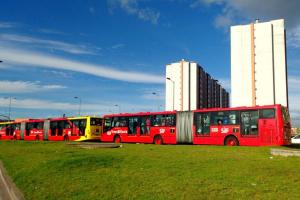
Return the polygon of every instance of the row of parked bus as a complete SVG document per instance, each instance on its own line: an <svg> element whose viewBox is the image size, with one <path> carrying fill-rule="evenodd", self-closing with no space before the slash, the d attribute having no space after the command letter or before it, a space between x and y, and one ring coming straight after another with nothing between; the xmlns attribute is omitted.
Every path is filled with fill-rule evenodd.
<svg viewBox="0 0 300 200"><path fill-rule="evenodd" d="M54 141L65 140L79 141L90 140L98 140L104 142L109 142L169 144L200 144L229 145L233 146L238 145L256 146L273 145L290 145L291 130L290 117L287 109L280 105L271 105L269 106L243 107L233 108L222 108L206 109L191 111L174 111L152 112L131 113L109 114L102 117L89 117L38 119L30 119L20 122L8 122L0 123L0 139L35 140L50 140Z"/></svg>
<svg viewBox="0 0 300 200"><path fill-rule="evenodd" d="M28 119L20 121L0 122L0 140L27 140L31 141L35 140L66 141L70 140L73 141L96 140L99 140L100 134L102 131L102 127L103 119L99 117L94 117L87 116L83 117L61 118L39 119Z"/></svg>

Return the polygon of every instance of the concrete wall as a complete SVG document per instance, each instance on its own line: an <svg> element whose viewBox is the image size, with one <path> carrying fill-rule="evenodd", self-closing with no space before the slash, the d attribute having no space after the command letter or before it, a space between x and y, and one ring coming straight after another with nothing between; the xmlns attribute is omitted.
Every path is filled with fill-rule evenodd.
<svg viewBox="0 0 300 200"><path fill-rule="evenodd" d="M231 27L231 101L233 107L240 106L252 106L252 87L251 54L251 42L250 25L245 25L243 26L235 26Z"/></svg>

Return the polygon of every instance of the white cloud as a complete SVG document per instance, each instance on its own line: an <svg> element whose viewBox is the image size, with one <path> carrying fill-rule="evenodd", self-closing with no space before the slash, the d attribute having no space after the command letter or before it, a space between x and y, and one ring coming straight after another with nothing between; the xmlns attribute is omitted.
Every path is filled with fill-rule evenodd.
<svg viewBox="0 0 300 200"><path fill-rule="evenodd" d="M36 92L53 90L57 89L61 89L66 88L66 87L59 85L41 85L40 82L20 81L13 81L3 80L5 81L0 81L0 93L31 93Z"/></svg>
<svg viewBox="0 0 300 200"><path fill-rule="evenodd" d="M0 34L0 40L5 41L9 41L14 42L31 44L38 45L41 47L50 49L62 51L73 54L86 54L95 55L98 54L87 47L88 46L82 45L76 45L68 43L52 40L48 40L35 38L22 35L12 34Z"/></svg>
<svg viewBox="0 0 300 200"><path fill-rule="evenodd" d="M64 35L68 35L65 33L60 31L49 29L41 28L36 30L40 31L38 32L49 34Z"/></svg>
<svg viewBox="0 0 300 200"><path fill-rule="evenodd" d="M117 44L112 46L111 48L113 49L117 49L121 48L125 46L125 44L124 44L120 43L122 44Z"/></svg>
<svg viewBox="0 0 300 200"><path fill-rule="evenodd" d="M191 7L196 7L202 5L210 6L213 5L222 6L222 13L216 17L215 22L215 26L219 28L224 28L228 30L229 26L238 23L249 23L249 21L253 21L258 18L264 21L275 19L284 18L286 24L288 37L292 41L290 44L296 47L300 47L300 37L299 33L300 27L300 11L300 0L278 0L266 1L262 2L261 0L195 0L191 5Z"/></svg>
<svg viewBox="0 0 300 200"><path fill-rule="evenodd" d="M114 69L107 66L91 64L63 58L55 56L52 56L26 50L18 50L13 48L7 47L0 47L0 53L1 57L5 58L5 63L16 65L23 67L38 67L72 71L79 72L96 76L101 77L118 80L130 82L153 83L157 83L161 84L164 83L164 77L145 73L125 71Z"/></svg>
<svg viewBox="0 0 300 200"><path fill-rule="evenodd" d="M15 23L7 22L0 22L0 28L13 28L17 25Z"/></svg>
<svg viewBox="0 0 300 200"><path fill-rule="evenodd" d="M91 14L95 14L96 11L94 7L89 7L89 11Z"/></svg>
<svg viewBox="0 0 300 200"><path fill-rule="evenodd" d="M160 14L159 12L149 8L140 8L138 2L138 0L108 0L109 5L112 7L119 7L125 11L127 13L131 15L135 15L140 19L141 19L145 21L149 21L154 24L157 24L160 16Z"/></svg>
<svg viewBox="0 0 300 200"><path fill-rule="evenodd" d="M47 73L48 74L52 74L51 77L52 75L65 78L69 78L73 76L72 75L69 71L68 73L66 72L54 70L44 70L43 72Z"/></svg>
<svg viewBox="0 0 300 200"><path fill-rule="evenodd" d="M300 48L300 23L298 26L291 30L287 32L287 40L288 46L290 46L296 48Z"/></svg>
<svg viewBox="0 0 300 200"><path fill-rule="evenodd" d="M60 114L65 113L73 113L77 112L78 108L78 102L71 103L65 102L57 102L48 100L34 99L17 99L12 99L11 107L20 109L39 110L59 111ZM90 115L92 114L99 115L119 112L119 107L113 105L120 105L120 112L132 112L149 111L153 110L153 106L149 105L144 106L146 105L129 104L122 102L107 102L89 103L85 103L83 100L82 105L82 113L85 113L85 115ZM0 107L7 107L10 99L0 98ZM22 116L23 114L15 112L14 116L17 118ZM39 117L44 117L49 115L45 112L45 116L36 116ZM25 117L32 117L32 113L28 115Z"/></svg>
<svg viewBox="0 0 300 200"><path fill-rule="evenodd" d="M289 76L288 78L288 82L289 92L292 93L300 93L300 77L294 76Z"/></svg>

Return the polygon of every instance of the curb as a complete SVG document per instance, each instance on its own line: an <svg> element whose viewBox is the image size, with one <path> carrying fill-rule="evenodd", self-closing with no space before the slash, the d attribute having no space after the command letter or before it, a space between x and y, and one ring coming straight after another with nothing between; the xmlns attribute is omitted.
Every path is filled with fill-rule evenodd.
<svg viewBox="0 0 300 200"><path fill-rule="evenodd" d="M6 170L3 165L2 161L0 159L0 199L3 200L25 200L24 196L21 192L16 186L9 176Z"/></svg>
<svg viewBox="0 0 300 200"><path fill-rule="evenodd" d="M271 154L274 155L278 155L287 157L290 156L300 156L300 150L292 150L280 149L276 149L272 148L271 150Z"/></svg>

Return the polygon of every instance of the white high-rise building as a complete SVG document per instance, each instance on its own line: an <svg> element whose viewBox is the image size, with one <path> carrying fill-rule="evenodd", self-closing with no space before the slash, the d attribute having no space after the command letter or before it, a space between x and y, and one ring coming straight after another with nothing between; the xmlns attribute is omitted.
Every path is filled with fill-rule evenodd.
<svg viewBox="0 0 300 200"><path fill-rule="evenodd" d="M284 23L283 19L260 23L259 21L246 25L231 26L231 104L233 107L240 106L249 106L262 105L281 104L288 107L287 77L286 54L286 44Z"/></svg>
<svg viewBox="0 0 300 200"><path fill-rule="evenodd" d="M166 110L169 111L174 110L183 111L200 109L204 108L225 107L229 107L229 96L225 89L223 89L217 80L212 79L210 75L205 72L202 67L195 62L190 62L183 60L182 61L166 65Z"/></svg>

